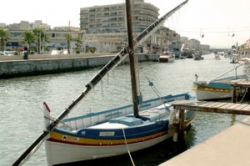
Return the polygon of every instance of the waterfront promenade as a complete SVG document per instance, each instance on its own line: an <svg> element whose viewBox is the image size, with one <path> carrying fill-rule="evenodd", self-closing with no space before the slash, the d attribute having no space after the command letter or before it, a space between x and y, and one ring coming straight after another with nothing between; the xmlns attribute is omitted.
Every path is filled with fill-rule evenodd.
<svg viewBox="0 0 250 166"><path fill-rule="evenodd" d="M93 57L110 56L114 56L117 54L113 53L114 54L108 53L104 54L104 53L84 53L80 54L60 54L58 55L42 54L28 55L28 60L37 60L58 59L62 59L79 58L89 58ZM26 61L23 57L22 55L13 55L11 56L0 56L0 62L13 61Z"/></svg>

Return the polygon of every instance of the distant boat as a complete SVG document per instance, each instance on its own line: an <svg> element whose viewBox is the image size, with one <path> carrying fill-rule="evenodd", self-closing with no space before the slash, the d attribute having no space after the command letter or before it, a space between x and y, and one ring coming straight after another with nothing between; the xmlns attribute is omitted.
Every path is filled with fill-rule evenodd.
<svg viewBox="0 0 250 166"><path fill-rule="evenodd" d="M182 59L181 56L181 52L179 48L173 48L173 50L172 48L170 52L173 52L175 56L175 59Z"/></svg>
<svg viewBox="0 0 250 166"><path fill-rule="evenodd" d="M214 60L215 59L216 60L220 60L221 59L219 54L215 54Z"/></svg>
<svg viewBox="0 0 250 166"><path fill-rule="evenodd" d="M194 51L192 55L193 59L196 60L203 60L204 59L199 51Z"/></svg>
<svg viewBox="0 0 250 166"><path fill-rule="evenodd" d="M201 55L197 55L193 54L193 59L196 60L203 60L204 59Z"/></svg>
<svg viewBox="0 0 250 166"><path fill-rule="evenodd" d="M165 51L161 54L160 54L159 58L159 62L165 62L170 63L175 61L175 54L173 52Z"/></svg>

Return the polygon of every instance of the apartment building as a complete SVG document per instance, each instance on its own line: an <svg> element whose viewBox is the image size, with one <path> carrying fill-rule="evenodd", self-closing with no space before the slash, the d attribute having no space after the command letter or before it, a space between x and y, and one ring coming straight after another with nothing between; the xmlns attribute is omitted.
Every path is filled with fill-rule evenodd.
<svg viewBox="0 0 250 166"><path fill-rule="evenodd" d="M113 4L101 6L96 6L81 8L80 11L80 28L84 33L84 38L88 43L88 45L95 46L100 52L108 50L115 51L119 50L121 47L127 43L127 35L126 18L125 14L126 14L125 3L119 3L117 4ZM135 37L137 35L158 19L159 15L159 8L149 3L145 3L144 0L132 0L133 5L132 9L133 13L131 13L132 17L133 27L133 31ZM152 42L157 43L156 40L152 40ZM98 42L98 46L93 43Z"/></svg>
<svg viewBox="0 0 250 166"><path fill-rule="evenodd" d="M101 33L115 33L126 32L127 28L126 27L126 16L125 5L124 3L120 3L118 4L114 4L101 6L97 6L82 8L80 10L80 29L86 31L84 32L88 34ZM133 29L136 32L141 32L151 24L158 19L159 14L158 13L159 9L153 5L149 3L146 3L142 0L134 0L133 5L132 13Z"/></svg>

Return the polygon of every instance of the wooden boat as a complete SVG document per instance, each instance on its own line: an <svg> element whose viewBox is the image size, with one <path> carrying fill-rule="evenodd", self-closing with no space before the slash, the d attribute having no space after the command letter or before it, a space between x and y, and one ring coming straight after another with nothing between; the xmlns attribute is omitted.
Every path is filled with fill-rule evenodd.
<svg viewBox="0 0 250 166"><path fill-rule="evenodd" d="M175 54L173 52L165 51L159 56L159 62L165 62L170 63L175 61Z"/></svg>
<svg viewBox="0 0 250 166"><path fill-rule="evenodd" d="M130 1L126 0L128 36L129 46L123 49L107 64L102 68L99 72L86 86L86 88L77 99L73 101L63 113L55 120L50 119L50 110L47 104L44 102L45 131L24 153L13 165L17 165L24 162L38 147L45 139L45 146L48 165L54 165L110 157L121 155L141 150L155 145L173 136L176 131L175 123L178 122L178 110L174 110L171 103L180 100L194 100L194 97L187 93L175 95L168 95L143 101L139 91L137 80L136 61L133 51L134 45L132 35L132 27L129 14L130 13ZM75 117L65 118L70 112L101 80L108 72L119 64L129 53L131 77L132 93L133 104L98 112L94 112ZM139 46L142 38L150 33L153 29L158 27L172 13L184 5L188 1L185 1L158 20L134 39ZM185 110L185 127L190 125L195 116L195 111Z"/></svg>
<svg viewBox="0 0 250 166"><path fill-rule="evenodd" d="M63 120L63 124L61 124L52 131L51 132L49 137L46 141L46 152L48 164L51 165L66 163L110 157L126 154L144 149L152 146L172 137L176 131L170 119L176 118L171 116L174 112L173 108L170 104L174 101L192 99L188 94L180 94L175 96L170 95L168 96L163 96L161 99L157 98L145 101L141 105L138 117L134 116L133 111L133 105L128 105L96 113L92 113L77 117L70 118ZM193 111L186 111L186 126L189 126L195 115Z"/></svg>
<svg viewBox="0 0 250 166"><path fill-rule="evenodd" d="M214 80L210 82L202 81L194 82L194 86L193 88L195 91L197 100L207 100L205 101L213 100L228 99L232 97L232 90L231 83L232 81L236 82L238 81L242 81L246 79L246 76L244 75L241 75L237 76L232 76ZM239 91L237 91L237 96L239 93Z"/></svg>
<svg viewBox="0 0 250 166"><path fill-rule="evenodd" d="M250 67L249 63L243 63L230 70L211 80L207 81L198 81L198 77L196 74L196 81L194 82L193 89L195 91L197 100L216 100L227 99L232 98L232 88L231 83L243 82L248 80L249 79ZM244 70L242 75L237 75L233 76L221 77L243 65L244 66L243 70ZM237 96L245 96L245 92L246 94L248 92L244 89L242 90L238 89L236 90Z"/></svg>

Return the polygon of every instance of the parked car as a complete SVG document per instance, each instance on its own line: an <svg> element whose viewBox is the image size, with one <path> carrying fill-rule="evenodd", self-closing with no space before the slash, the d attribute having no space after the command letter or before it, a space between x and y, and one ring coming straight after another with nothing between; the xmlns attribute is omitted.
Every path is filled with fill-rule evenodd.
<svg viewBox="0 0 250 166"><path fill-rule="evenodd" d="M4 52L0 51L0 55L6 55Z"/></svg>
<svg viewBox="0 0 250 166"><path fill-rule="evenodd" d="M61 50L61 54L68 54L68 50L64 49L66 50Z"/></svg>
<svg viewBox="0 0 250 166"><path fill-rule="evenodd" d="M68 50L64 49L66 50L51 50L50 55L55 55L64 54L68 54Z"/></svg>
<svg viewBox="0 0 250 166"><path fill-rule="evenodd" d="M12 51L4 51L5 54L9 56L14 55L14 52Z"/></svg>
<svg viewBox="0 0 250 166"><path fill-rule="evenodd" d="M57 55L61 54L61 50L51 50L50 55Z"/></svg>

